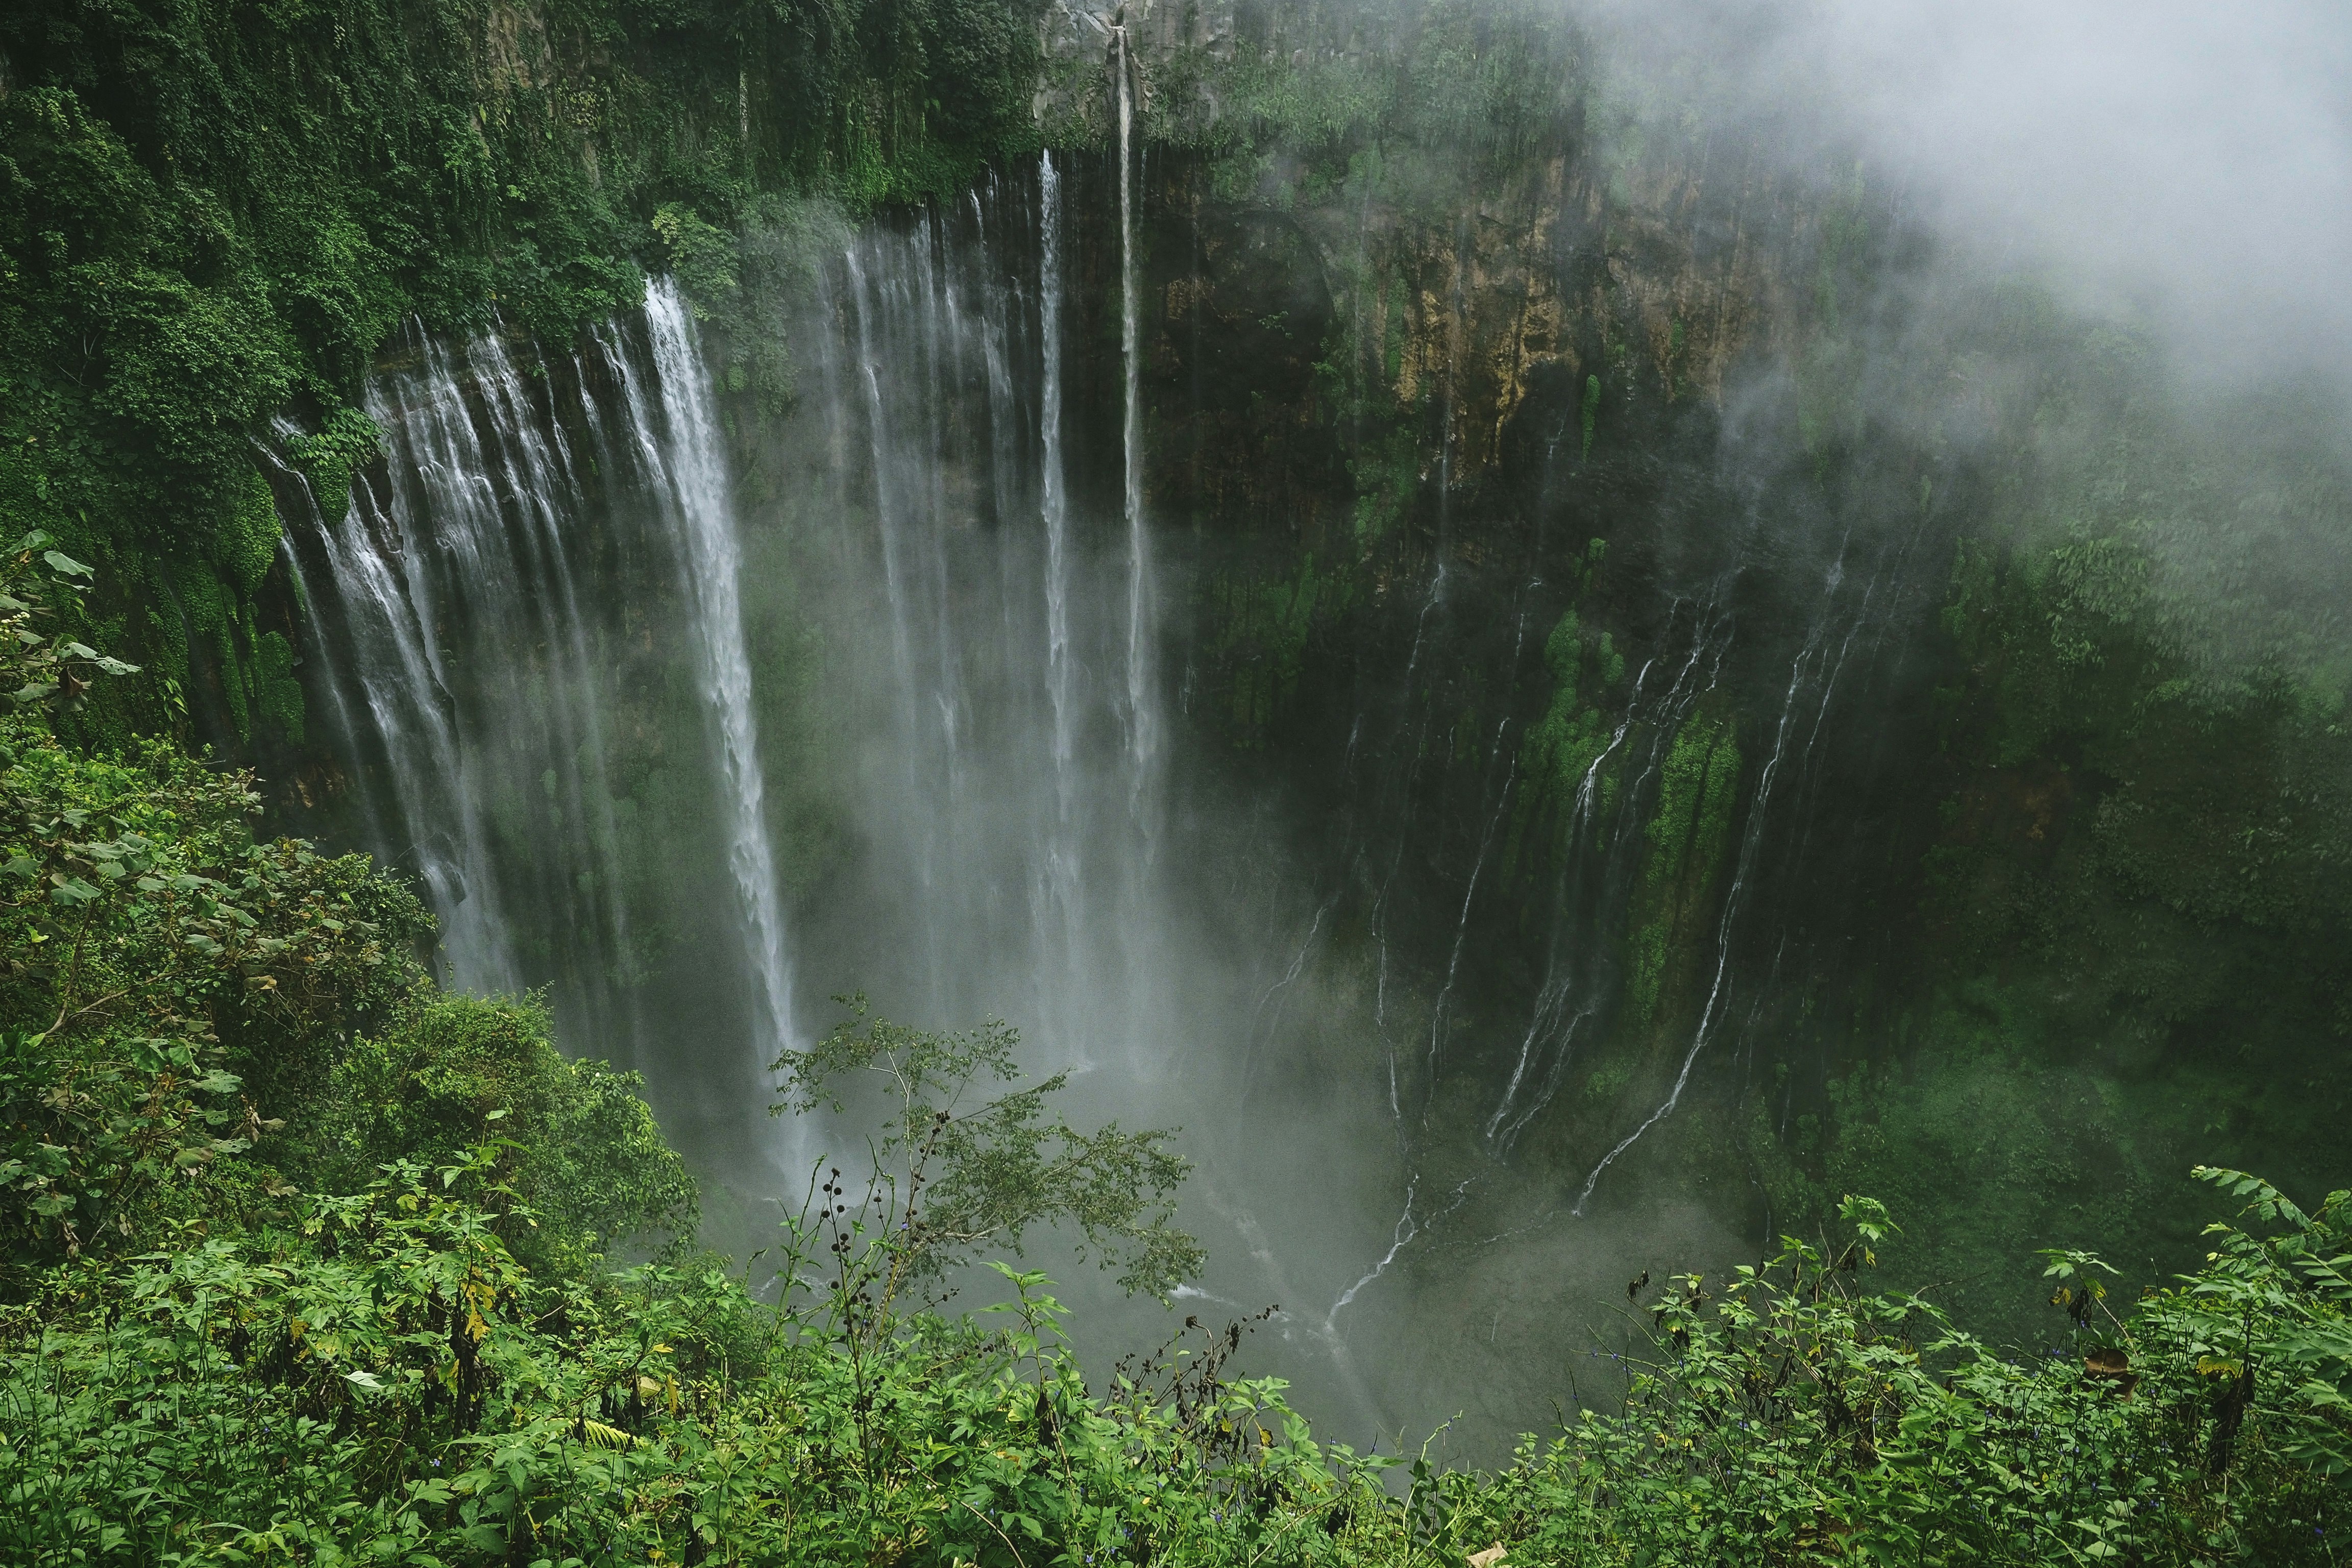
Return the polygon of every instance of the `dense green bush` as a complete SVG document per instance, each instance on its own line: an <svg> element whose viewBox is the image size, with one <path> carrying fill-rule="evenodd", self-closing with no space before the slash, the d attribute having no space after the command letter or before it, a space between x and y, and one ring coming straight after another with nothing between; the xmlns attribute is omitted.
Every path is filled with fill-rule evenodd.
<svg viewBox="0 0 2352 1568"><path fill-rule="evenodd" d="M527 1216L494 1182L488 1146L439 1171L398 1165L361 1195L306 1201L296 1223L127 1262L58 1268L7 1318L0 1373L0 1534L16 1560L403 1562L1449 1563L1498 1543L1515 1563L2329 1563L2347 1500L2346 1194L2307 1216L2251 1178L2211 1173L2253 1199L2260 1226L2220 1226L2214 1262L2193 1279L2110 1319L2079 1253L2053 1260L2078 1328L2068 1354L2019 1363L1958 1334L1919 1297L1850 1294L1884 1214L1850 1201L1853 1240L1828 1253L1801 1245L1709 1292L1696 1277L1668 1282L1623 1407L1592 1410L1496 1474L1441 1473L1417 1462L1402 1489L1381 1485L1381 1462L1317 1446L1274 1380L1227 1382L1222 1369L1238 1328L1090 1391L1036 1274L1016 1275L998 1327L877 1308L895 1245L854 1219L804 1211L789 1229L783 1304L763 1307L726 1274L645 1268L600 1284L534 1278L501 1239Z"/></svg>
<svg viewBox="0 0 2352 1568"><path fill-rule="evenodd" d="M511 1143L516 1154L503 1174L515 1197L551 1224L518 1239L517 1251L530 1261L578 1268L583 1257L548 1251L548 1244L565 1237L587 1248L653 1232L691 1236L695 1208L694 1186L641 1099L642 1079L593 1060L567 1060L555 1049L545 1008L533 999L488 1001L417 988L381 1035L355 1039L334 1068L320 1128L320 1179L333 1190L359 1190L382 1168L404 1159L443 1165L486 1141Z"/></svg>
<svg viewBox="0 0 2352 1568"><path fill-rule="evenodd" d="M0 1178L13 1196L0 1222L13 1268L87 1251L134 1251L158 1243L221 1156L240 1152L312 1105L336 1043L357 1022L380 1015L414 972L405 946L428 922L412 894L373 874L363 858L325 859L298 842L254 843L247 825L257 802L249 776L215 772L158 740L122 756L89 755L58 742L53 722L87 700L90 682L131 670L61 633L88 570L32 535L0 562L0 621L16 688L0 724L0 1112L6 1120Z"/></svg>

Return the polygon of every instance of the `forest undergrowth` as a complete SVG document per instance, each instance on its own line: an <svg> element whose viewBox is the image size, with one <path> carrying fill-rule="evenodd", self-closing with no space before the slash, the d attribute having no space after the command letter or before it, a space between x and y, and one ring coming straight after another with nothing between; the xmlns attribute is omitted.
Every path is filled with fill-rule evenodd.
<svg viewBox="0 0 2352 1568"><path fill-rule="evenodd" d="M2090 1253L2044 1255L2066 1348L2019 1358L1960 1331L1931 1299L1863 1282L1895 1223L1867 1197L1838 1205L1840 1233L1725 1276L1638 1283L1622 1399L1587 1405L1492 1471L1460 1471L1318 1441L1276 1377L1238 1374L1243 1327L1188 1321L1176 1342L1090 1383L1045 1274L1021 1267L1024 1245L1049 1228L1132 1290L1165 1294L1202 1261L1170 1214L1186 1167L1160 1130L1074 1129L1054 1110L1057 1079L1023 1079L1007 1027L938 1036L851 1013L825 1039L780 1059L780 1114L812 1114L851 1095L885 1110L865 1169L821 1168L764 1255L742 1263L696 1250L694 1187L625 1074L560 1055L536 1003L441 992L415 958L431 921L410 892L366 861L253 837L254 783L160 742L110 754L62 743L55 721L101 681L151 679L64 632L91 571L34 535L9 551L0 600L13 694L0 721L0 1086L7 1142L0 1151L0 1556L29 1563L2332 1563L2352 1466L2352 1194L2305 1209L2252 1174L2200 1168L2220 1208L2203 1268L2119 1308ZM1001 1272L1010 1297L977 1313L943 1310L954 1279L974 1267Z"/></svg>

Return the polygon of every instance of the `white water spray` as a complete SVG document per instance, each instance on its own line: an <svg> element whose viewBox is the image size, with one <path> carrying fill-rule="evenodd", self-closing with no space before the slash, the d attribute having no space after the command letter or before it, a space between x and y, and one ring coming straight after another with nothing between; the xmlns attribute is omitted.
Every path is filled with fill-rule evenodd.
<svg viewBox="0 0 2352 1568"><path fill-rule="evenodd" d="M765 1011L768 1035L758 1067L797 1040L790 1000L790 979L776 865L767 826L740 592L741 563L724 458L688 312L673 280L663 279L648 289L646 316L653 362L668 417L658 447L649 434L656 428L632 376L625 384L649 471L663 478L670 521L679 532L700 675L719 746L726 793L728 862L744 921L744 941Z"/></svg>
<svg viewBox="0 0 2352 1568"><path fill-rule="evenodd" d="M1075 783L1075 727L1076 720L1069 605L1070 563L1069 508L1063 452L1063 281L1061 258L1063 233L1061 180L1049 150L1040 157L1040 509L1045 545L1045 592L1048 696L1051 712L1050 755L1055 788L1055 829L1049 837L1046 877L1066 935L1075 920L1081 868L1071 828Z"/></svg>
<svg viewBox="0 0 2352 1568"><path fill-rule="evenodd" d="M1151 691L1151 619L1156 599L1144 505L1139 287L1136 262L1133 67L1125 26L1110 29L1117 100L1121 296L1121 344L1123 376L1123 503L1129 551L1127 670L1132 802L1139 821L1144 823L1150 850L1146 795L1160 744Z"/></svg>

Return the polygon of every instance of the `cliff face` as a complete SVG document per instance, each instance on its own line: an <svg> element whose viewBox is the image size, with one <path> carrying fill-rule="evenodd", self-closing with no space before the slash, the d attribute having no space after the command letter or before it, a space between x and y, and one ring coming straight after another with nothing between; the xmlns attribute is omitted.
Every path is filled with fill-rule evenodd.
<svg viewBox="0 0 2352 1568"><path fill-rule="evenodd" d="M1950 1238L1943 1267L2009 1233L2107 1229L2126 1253L2177 1252L2176 1174L2194 1159L2319 1149L2318 1120L2346 1104L2328 932L2344 916L2308 869L2339 864L2347 808L2340 682L2285 630L2343 571L2342 552L2313 546L2345 510L2346 471L2287 393L2183 403L2145 342L2053 309L2026 281L1969 276L1857 172L1791 164L1760 134L1705 124L1704 107L1611 75L1589 40L1504 12L1434 9L1341 26L1314 11L1132 12L1148 112L1145 310L1152 517L1187 538L1181 689L1199 768L1284 799L1310 850L1297 919L1384 996L1382 1037L1395 1035L1454 1149L1517 1150L1571 1200L1629 1134L1610 1179L1744 1167L1754 1205L1786 1215L1843 1186L1897 1192Z"/></svg>
<svg viewBox="0 0 2352 1568"><path fill-rule="evenodd" d="M1148 264L1155 514L1200 540L1187 679L1197 723L1320 802L1361 792L1347 775L1367 721L1394 728L1379 754L1411 775L1402 795L1347 830L1381 840L1428 833L1435 882L1463 882L1500 812L1486 892L1511 909L1528 975L1542 971L1563 866L1608 848L1570 839L1578 791L1613 734L1659 752L1655 768L1611 758L1593 780L1639 801L1618 828L1647 835L1681 726L1721 727L1755 752L1790 701L1790 661L1822 633L1813 569L1842 569L1854 520L1899 481L1913 520L1914 486L1876 474L1823 483L1787 387L1792 366L1824 334L1818 279L1834 285L1855 202L1763 170L1760 156L1666 144L1628 156L1575 57L1541 31L1465 44L1435 16L1381 61L1339 54L1374 89L1337 112L1296 108L1297 83L1232 82L1247 64L1171 58L1153 111L1169 134L1153 170ZM1646 961L1647 1017L1694 1025L1727 878L1721 831L1702 844L1689 888L1667 896L1681 871L1633 872L1589 941L1639 945L1660 920L1675 933ZM1864 529L1870 558L1915 542L1874 518ZM1429 80L1455 46L1482 50L1480 70ZM1666 698L1696 645L1705 655L1683 695ZM1293 121L1234 106L1244 86Z"/></svg>

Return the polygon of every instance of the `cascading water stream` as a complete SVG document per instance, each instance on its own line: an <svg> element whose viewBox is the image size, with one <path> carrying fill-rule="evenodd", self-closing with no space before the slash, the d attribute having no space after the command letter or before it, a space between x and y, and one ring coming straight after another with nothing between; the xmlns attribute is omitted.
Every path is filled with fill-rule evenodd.
<svg viewBox="0 0 2352 1568"><path fill-rule="evenodd" d="M289 557L320 622L312 686L337 723L366 833L385 865L415 872L437 917L451 983L482 994L548 986L569 1048L630 1059L646 1049L642 987L682 929L646 882L646 868L693 845L718 820L716 852L739 909L719 923L742 942L751 1053L716 1076L670 1079L708 1103L733 1103L793 1033L791 982L777 866L768 837L727 472L691 322L675 285L658 281L648 293L643 369L616 324L597 330L583 360L489 333L450 346L412 329L404 358L371 380L365 405L383 435L385 462L353 487L353 505L289 539ZM624 718L638 758L670 756L671 819L652 821L614 773L617 653L654 643L623 626L628 603L583 589L620 574L659 603L672 595L705 713L701 754L650 752L643 717ZM730 994L706 966L667 982L716 1021ZM713 791L715 815L689 804L698 784Z"/></svg>
<svg viewBox="0 0 2352 1568"><path fill-rule="evenodd" d="M1750 801L1748 823L1717 924L1714 971L1703 1012L1666 1100L1605 1153L1588 1174L1570 1213L1581 1216L1602 1173L1640 1139L1677 1108L1696 1063L1711 1037L1724 1005L1732 957L1732 939L1768 817L1773 787L1786 747L1790 724L1809 658L1817 650L1810 643L1794 662L1788 693L1775 732L1774 749Z"/></svg>
<svg viewBox="0 0 2352 1568"><path fill-rule="evenodd" d="M582 488L560 422L541 417L527 397L522 376L495 334L476 339L469 356L478 385L507 449L521 525L509 531L527 587L500 606L507 614L528 610L542 646L551 651L543 665L547 700L541 707L544 728L525 741L538 753L572 760L572 765L541 771L554 826L585 830L587 837L579 858L588 873L585 884L576 873L565 896L548 901L546 918L567 930L593 931L598 951L607 956L625 951L629 939L626 906L613 895L617 827L612 814L604 721L605 699L576 586L566 536L568 520L581 510ZM612 987L602 965L585 980L609 1010Z"/></svg>
<svg viewBox="0 0 2352 1568"><path fill-rule="evenodd" d="M1484 1125L1483 1137L1501 1152L1549 1105L1566 1073L1580 1033L1601 1019L1616 1001L1622 980L1612 955L1612 940L1625 918L1643 812L1674 736L1703 694L1714 686L1729 643L1730 627L1704 599L1693 607L1689 647L1661 693L1649 695L1656 658L1645 662L1634 679L1621 720L1579 779L1562 829L1563 859L1555 890L1546 971L1502 1095ZM1609 822L1601 821L1601 781L1606 769L1633 767L1632 779L1618 790ZM1530 1068L1548 1059L1539 1086L1530 1086ZM1638 726L1647 737L1639 748L1630 743ZM1525 1106L1519 1104L1521 1090L1535 1089Z"/></svg>
<svg viewBox="0 0 2352 1568"><path fill-rule="evenodd" d="M1729 1012L1737 934L1755 886L1760 852L1771 826L1778 786L1801 704L1809 693L1814 712L1805 742L1807 763L1836 689L1837 677L1858 633L1868 627L1878 584L1875 576L1855 609L1842 613L1839 603L1847 544L1843 542L1826 577L1814 624L1794 658L1774 729L1772 749L1748 803L1748 818L1716 927L1710 976L1701 1014L1665 1099L1602 1155L1589 1173L1570 1212L1581 1217L1602 1175L1621 1157L1679 1107L1696 1065ZM1847 623L1841 634L1835 624L1843 613ZM1833 662L1829 647L1833 641L1838 645Z"/></svg>
<svg viewBox="0 0 2352 1568"><path fill-rule="evenodd" d="M337 668L334 652L324 639L313 638L310 653L319 667L313 679L315 688L324 693L332 714L331 733L349 752L357 734L341 670ZM318 496L308 477L283 460L278 447L256 441L257 447L281 481L301 498L300 521L307 524L311 537L323 536L329 525ZM277 557L284 563L300 604L309 609L320 602L309 571L290 535L281 531L276 548ZM379 823L377 808L363 774L354 774L352 781L360 817L374 832ZM272 421L272 433L279 446L300 433L299 425L282 416ZM349 510L348 494L341 502Z"/></svg>
<svg viewBox="0 0 2352 1568"><path fill-rule="evenodd" d="M863 390L871 463L871 492L887 595L892 655L900 691L911 695L919 689L906 545L898 470L889 457L893 435L882 379L884 363L872 319L891 301L880 284L870 285L856 247L844 255L856 324L856 374ZM922 929L930 989L936 994L943 989L934 897L940 853L940 824L934 812L916 817L917 879L925 904ZM925 717L910 700L900 705L898 719L904 735L903 758L910 795L922 788ZM936 693L929 703L934 713L940 710Z"/></svg>
<svg viewBox="0 0 2352 1568"><path fill-rule="evenodd" d="M1046 1059L1082 1067L1114 1039L1139 1047L1166 1029L1148 997L1168 994L1159 937L1168 925L1149 873L1160 816L1159 708L1150 664L1152 565L1140 496L1140 440L1129 461L1129 413L1072 399L1073 313L1090 307L1071 296L1069 171L1050 153L1036 164L1034 187L992 180L960 202L873 227L852 240L836 270L843 286L808 321L820 363L840 363L837 439L823 438L822 516L866 517L841 593L862 606L857 683L876 733L894 738L864 752L859 822L877 864L904 868L873 919L895 922L917 963L866 963L859 980L905 1016L1019 1017ZM1116 489L1079 442L1106 456L1119 442Z"/></svg>
<svg viewBox="0 0 2352 1568"><path fill-rule="evenodd" d="M931 557L926 581L929 592L923 610L932 622L932 644L938 663L932 699L940 731L939 744L946 763L944 805L950 820L958 818L965 803L969 698L963 676L965 651L961 631L950 614L952 583L948 554L948 529L935 526L926 534ZM972 364L968 316L959 287L963 269L950 265L941 215L928 213L917 230L918 285L923 370L933 407L947 407L947 376ZM934 419L927 428L931 448L926 472L925 507L934 520L950 517L947 422ZM975 376L984 395L992 391L982 364ZM973 245L982 245L976 226Z"/></svg>
<svg viewBox="0 0 2352 1568"><path fill-rule="evenodd" d="M1128 603L1127 695L1134 811L1143 831L1148 864L1154 832L1149 792L1156 767L1160 740L1152 658L1152 618L1156 605L1150 544L1145 518L1139 328L1136 247L1134 117L1134 68L1127 27L1115 26L1110 31L1118 124L1121 361L1123 376L1122 430L1122 498L1129 555Z"/></svg>
<svg viewBox="0 0 2352 1568"><path fill-rule="evenodd" d="M797 1043L776 864L768 829L740 593L741 563L725 464L687 308L673 280L663 279L648 289L646 318L653 361L667 411L666 441L657 449L645 435L655 427L633 375L624 377L650 471L660 473L680 538L688 598L696 606L695 640L719 747L729 812L727 856L744 919L745 940L765 1010L765 1035L756 1066L762 1067L782 1048Z"/></svg>
<svg viewBox="0 0 2352 1568"><path fill-rule="evenodd" d="M1337 1315L1354 1302L1360 1291L1380 1279L1402 1250L1415 1239L1421 1228L1412 1219L1417 1187L1409 1182L1403 1209L1392 1233L1389 1247L1369 1270L1343 1290L1325 1313L1321 1328L1326 1338L1337 1338Z"/></svg>
<svg viewBox="0 0 2352 1568"><path fill-rule="evenodd" d="M454 558L469 576L487 570L485 540L501 543L504 531L482 453L444 353L417 328L412 334L425 365L422 376L380 377L368 387L365 406L389 447L390 496L380 500L363 478L354 505L324 533L327 559L354 647L348 664L359 682L390 772L406 844L382 856L392 866L416 869L441 923L442 944L457 984L477 990L510 989L517 978L468 750L459 740L455 701L432 629L439 623L430 562Z"/></svg>
<svg viewBox="0 0 2352 1568"><path fill-rule="evenodd" d="M1040 154L1039 315L1040 319L1040 510L1045 546L1043 580L1045 623L1046 686L1051 716L1048 740L1055 806L1044 871L1045 883L1066 942L1077 918L1077 890L1082 871L1072 830L1074 806L1076 697L1074 692L1069 596L1071 570L1070 514L1063 453L1063 218L1061 180L1050 150Z"/></svg>
<svg viewBox="0 0 2352 1568"><path fill-rule="evenodd" d="M1517 756L1512 754L1507 763L1503 786L1497 794L1495 811L1479 840L1478 851L1471 868L1443 984L1432 1010L1431 1037L1427 1068L1431 1088L1434 1089L1443 1047L1448 1005L1457 982L1480 879L1512 796L1512 786L1516 780ZM1491 752L1497 757L1504 756L1504 742L1510 721L1507 717L1499 723Z"/></svg>

